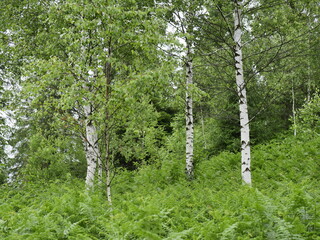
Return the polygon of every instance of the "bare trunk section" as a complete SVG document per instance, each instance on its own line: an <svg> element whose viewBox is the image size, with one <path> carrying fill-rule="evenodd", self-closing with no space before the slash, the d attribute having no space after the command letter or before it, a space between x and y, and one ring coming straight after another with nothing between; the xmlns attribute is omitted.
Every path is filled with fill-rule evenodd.
<svg viewBox="0 0 320 240"><path fill-rule="evenodd" d="M298 135L297 134L296 121L296 117L295 102L295 97L294 86L294 82L292 78L292 116L293 120L294 136Z"/></svg>
<svg viewBox="0 0 320 240"><path fill-rule="evenodd" d="M186 174L188 179L193 179L194 174L193 153L194 132L193 115L193 102L192 97L190 93L190 87L193 83L193 66L190 49L191 46L187 46L188 48L187 58L186 65Z"/></svg>
<svg viewBox="0 0 320 240"><path fill-rule="evenodd" d="M111 187L111 173L110 166L111 168L110 163L110 155L109 152L107 157L106 155L106 183L107 199L110 205L112 205ZM108 146L107 149L109 149Z"/></svg>
<svg viewBox="0 0 320 240"><path fill-rule="evenodd" d="M111 186L111 168L110 149L110 138L108 130L108 124L106 124L105 135L105 149L106 153L105 158L105 162L106 180L106 189L107 199L109 203L109 205L112 205ZM107 112L106 114L106 122L108 122L109 118L109 116Z"/></svg>
<svg viewBox="0 0 320 240"><path fill-rule="evenodd" d="M308 73L307 90L307 102L310 102L311 100L311 69L310 64L311 66L310 57L307 59L308 63ZM308 49L312 49L312 47L310 41L310 34L309 32L308 39ZM308 20L308 27L310 31L311 29L311 24L310 26L311 22L310 15L309 13Z"/></svg>
<svg viewBox="0 0 320 240"><path fill-rule="evenodd" d="M241 11L242 1L235 0L234 21L234 39L235 45L234 50L235 58L236 80L237 88L239 99L240 120L241 134L241 169L242 179L245 184L251 185L251 169L250 165L251 160L250 141L250 133L249 122L247 101L246 92L246 85L244 79L243 71L242 52L241 35L242 37Z"/></svg>
<svg viewBox="0 0 320 240"><path fill-rule="evenodd" d="M99 183L102 183L102 176L103 168L101 158L100 154L97 160L98 166L98 175Z"/></svg>
<svg viewBox="0 0 320 240"><path fill-rule="evenodd" d="M105 144L105 154L106 178L106 187L107 199L110 205L112 205L111 186L111 178L110 149L110 136L109 121L110 119L108 107L108 103L110 96L111 91L110 86L112 78L111 72L112 68L111 63L107 62L105 65L106 92L105 93L106 102L105 115ZM111 56L111 42L109 42L108 55L109 59Z"/></svg>
<svg viewBox="0 0 320 240"><path fill-rule="evenodd" d="M307 91L307 102L310 102L311 100L311 79L310 75L311 77L310 70L310 66L308 66L308 76Z"/></svg>
<svg viewBox="0 0 320 240"><path fill-rule="evenodd" d="M86 136L84 140L85 142L85 148L87 164L87 166L86 185L88 189L92 187L93 187L94 182L94 178L98 161L99 157L100 159L100 154L98 144L98 136L96 128L93 123L92 119L89 118L92 114L92 108L90 105L86 105L85 107L84 105L84 109L86 120Z"/></svg>
<svg viewBox="0 0 320 240"><path fill-rule="evenodd" d="M205 133L205 129L204 118L202 108L201 109L201 119L202 133L203 137L204 149L207 149L207 145Z"/></svg>

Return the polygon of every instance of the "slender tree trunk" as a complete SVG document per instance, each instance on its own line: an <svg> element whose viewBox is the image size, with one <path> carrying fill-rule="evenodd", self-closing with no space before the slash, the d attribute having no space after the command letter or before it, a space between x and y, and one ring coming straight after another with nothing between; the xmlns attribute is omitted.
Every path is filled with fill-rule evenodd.
<svg viewBox="0 0 320 240"><path fill-rule="evenodd" d="M241 160L242 164L241 169L242 179L245 184L251 185L251 170L250 163L251 159L250 142L250 133L249 122L247 101L246 92L246 85L244 79L243 71L242 52L241 36L242 36L241 11L242 1L235 0L234 21L234 39L235 45L234 50L235 58L236 80L237 88L239 99L240 120L241 136Z"/></svg>
<svg viewBox="0 0 320 240"><path fill-rule="evenodd" d="M106 169L106 187L107 199L110 205L112 205L111 186L111 177L110 150L110 135L109 122L110 118L108 108L108 103L110 96L111 91L110 86L112 77L111 73L112 67L110 62L105 63L105 69L106 89L105 98L106 98L105 119L106 123L105 124L105 149L106 153L105 157ZM109 42L108 55L108 57L111 57L111 42Z"/></svg>
<svg viewBox="0 0 320 240"><path fill-rule="evenodd" d="M97 160L98 166L98 177L99 183L102 183L102 175L103 169L102 162L100 154Z"/></svg>
<svg viewBox="0 0 320 240"><path fill-rule="evenodd" d="M204 145L204 149L207 149L207 145L205 133L205 129L204 118L202 108L201 111L201 118L202 132Z"/></svg>
<svg viewBox="0 0 320 240"><path fill-rule="evenodd" d="M307 91L307 102L310 102L311 98L311 79L310 74L311 76L310 71L310 64L308 67L308 76Z"/></svg>
<svg viewBox="0 0 320 240"><path fill-rule="evenodd" d="M311 100L311 69L310 65L311 65L310 61L310 57L309 55L307 60L308 62L308 74L307 91L307 102L310 102ZM308 21L308 27L310 31L311 29L311 23L310 14L309 12ZM310 32L308 35L308 48L311 49L312 49L312 47L310 41Z"/></svg>
<svg viewBox="0 0 320 240"><path fill-rule="evenodd" d="M100 178L101 174L101 169L100 171L101 164L100 153L98 143L98 133L96 128L91 118L93 111L93 106L89 103L83 107L84 111L85 119L85 127L86 133L84 139L85 149L87 164L86 185L87 189L93 188L94 183L94 179L96 171L97 163L99 168L98 173ZM81 49L81 57L83 62L85 62L86 50L84 43L86 40L85 32L81 30L81 45L80 43ZM90 88L84 83L83 87L86 91L90 91ZM81 15L82 20L84 15ZM88 79L90 82L90 77ZM88 101L87 99L84 100Z"/></svg>
<svg viewBox="0 0 320 240"><path fill-rule="evenodd" d="M93 124L93 121L89 118L92 114L92 107L89 105L85 106L84 105L84 110L86 118L86 136L84 140L85 142L85 149L86 153L87 167L86 184L87 188L91 188L93 186L94 182L94 178L96 170L98 160L100 156L98 144L98 136L96 128Z"/></svg>
<svg viewBox="0 0 320 240"><path fill-rule="evenodd" d="M192 85L193 81L193 67L192 62L191 51L190 50L191 46L187 46L188 48L187 58L186 65L186 174L188 179L193 179L194 174L193 153L194 132L193 115L193 102L192 97L190 93L190 86Z"/></svg>
<svg viewBox="0 0 320 240"><path fill-rule="evenodd" d="M102 184L103 182L103 169L102 156L100 150L101 150L100 148L97 156L98 172L98 180L99 184ZM97 71L95 75L97 76ZM98 137L97 138L98 140Z"/></svg>
<svg viewBox="0 0 320 240"><path fill-rule="evenodd" d="M106 140L106 144L108 144L106 147L106 151L108 151L106 155L106 185L107 199L110 205L112 205L111 187L111 172L110 168L111 168L110 164L110 160L109 147L109 140ZM106 137L108 137L107 135Z"/></svg>
<svg viewBox="0 0 320 240"><path fill-rule="evenodd" d="M295 103L295 97L294 86L294 82L292 78L292 109L293 119L294 135L295 136L297 135L296 122L296 118Z"/></svg>

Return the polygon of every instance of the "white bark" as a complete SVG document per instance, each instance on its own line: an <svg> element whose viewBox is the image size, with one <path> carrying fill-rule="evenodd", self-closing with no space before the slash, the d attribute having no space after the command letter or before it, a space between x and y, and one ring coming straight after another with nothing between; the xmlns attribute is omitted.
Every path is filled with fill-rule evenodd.
<svg viewBox="0 0 320 240"><path fill-rule="evenodd" d="M112 204L111 187L111 174L110 153L109 148L110 144L109 133L106 125L106 130L105 135L106 139L105 141L106 147L105 145L106 153L105 159L106 167L106 187L107 199L109 203L110 207ZM108 114L106 114L106 120L109 120Z"/></svg>
<svg viewBox="0 0 320 240"><path fill-rule="evenodd" d="M234 51L235 55L236 82L239 99L240 121L241 133L241 169L242 179L245 184L251 185L251 169L250 165L251 160L250 141L250 133L249 122L247 101L246 92L246 85L244 79L243 71L242 52L241 38L242 34L241 21L241 11L242 1L235 1L234 22L234 37L235 47Z"/></svg>
<svg viewBox="0 0 320 240"><path fill-rule="evenodd" d="M98 175L99 183L102 183L102 172L103 168L101 158L101 156L98 156L97 160L98 166Z"/></svg>
<svg viewBox="0 0 320 240"><path fill-rule="evenodd" d="M105 65L106 92L105 93L106 102L105 117L106 124L105 127L105 146L106 154L105 158L106 168L106 185L107 199L109 203L110 207L112 205L111 186L111 174L110 153L110 134L109 123L110 119L108 107L108 103L110 96L111 92L111 88L110 88L112 77L111 73L112 67L111 63L107 62ZM108 57L111 57L111 52L112 54L111 47L111 42L109 42L108 55Z"/></svg>
<svg viewBox="0 0 320 240"><path fill-rule="evenodd" d="M292 79L292 108L293 120L294 136L298 135L297 134L296 123L296 118L295 103L295 97L294 86L294 82Z"/></svg>
<svg viewBox="0 0 320 240"><path fill-rule="evenodd" d="M193 157L193 147L194 135L193 114L193 102L192 97L189 91L190 91L190 86L192 85L193 81L193 69L192 60L189 55L191 54L189 53L187 54L186 71L186 172L188 179L192 179L194 174Z"/></svg>
<svg viewBox="0 0 320 240"><path fill-rule="evenodd" d="M86 133L85 142L86 150L85 148L86 153L87 167L86 184L87 188L91 188L93 186L94 182L94 178L98 161L99 161L100 155L98 144L98 136L96 128L93 123L92 119L90 119L90 117L92 113L92 108L90 105L86 105L85 107L84 105L84 109L86 120Z"/></svg>
<svg viewBox="0 0 320 240"><path fill-rule="evenodd" d="M106 188L107 192L107 199L109 203L109 205L112 205L111 187L111 178L110 161L110 156L105 157L107 158L106 165L106 180L107 190Z"/></svg>

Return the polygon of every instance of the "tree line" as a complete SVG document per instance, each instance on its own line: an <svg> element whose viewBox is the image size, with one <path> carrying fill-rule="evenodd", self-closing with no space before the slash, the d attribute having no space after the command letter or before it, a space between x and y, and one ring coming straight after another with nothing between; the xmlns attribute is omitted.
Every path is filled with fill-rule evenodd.
<svg viewBox="0 0 320 240"><path fill-rule="evenodd" d="M313 0L293 1L236 0L232 1L179 0L175 1L93 0L67 0L55 1L31 0L27 1L5 0L0 3L2 11L0 18L1 89L2 119L2 146L12 146L12 154L3 148L0 154L3 175L13 181L33 181L37 179L47 180L71 176L85 179L87 190L95 185L105 188L110 205L112 180L121 169L135 170L142 164L155 164L162 167L169 162L185 162L185 176L191 180L197 177L194 172L197 163L223 151L241 151L239 166L244 184L252 185L250 146L270 140L278 134L292 128L293 134L300 134L295 127L297 110L312 100L319 84L319 3ZM176 174L184 171L178 168Z"/></svg>

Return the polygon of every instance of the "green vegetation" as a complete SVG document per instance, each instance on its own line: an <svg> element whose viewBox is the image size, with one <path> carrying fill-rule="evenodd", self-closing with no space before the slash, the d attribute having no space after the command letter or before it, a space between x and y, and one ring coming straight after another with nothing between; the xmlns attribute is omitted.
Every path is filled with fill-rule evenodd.
<svg viewBox="0 0 320 240"><path fill-rule="evenodd" d="M84 183L73 178L63 181L25 183L19 186L1 185L0 234L1 239L229 239L320 239L320 149L320 137L299 136L277 139L268 144L256 146L253 151L253 188L239 184L239 154L225 152L208 160L203 160L197 165L196 172L197 179L192 182L186 181L183 176L176 176L173 168L184 168L183 161L169 167L165 164L160 168L155 165L144 166L138 172L123 171L115 178L113 204L112 209L98 187L91 193L83 191Z"/></svg>
<svg viewBox="0 0 320 240"><path fill-rule="evenodd" d="M87 239L151 239L209 239L241 240L246 239L275 240L320 239L320 158L320 75L319 0L235 0L231 1L209 0L0 0L0 240Z"/></svg>

